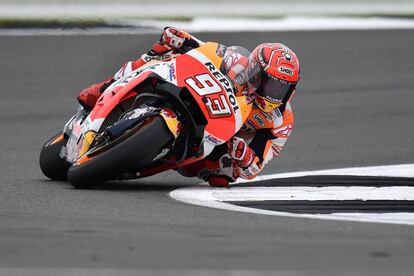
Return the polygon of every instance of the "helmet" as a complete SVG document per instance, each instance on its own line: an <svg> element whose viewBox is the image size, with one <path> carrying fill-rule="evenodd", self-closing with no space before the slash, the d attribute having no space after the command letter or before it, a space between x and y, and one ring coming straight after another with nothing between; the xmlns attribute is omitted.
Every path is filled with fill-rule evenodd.
<svg viewBox="0 0 414 276"><path fill-rule="evenodd" d="M262 111L269 112L287 102L295 89L299 80L300 72L299 62L295 53L283 44L279 43L264 43L256 47L249 57L248 66L246 72L247 76L247 86L249 94L254 96L255 102Z"/></svg>

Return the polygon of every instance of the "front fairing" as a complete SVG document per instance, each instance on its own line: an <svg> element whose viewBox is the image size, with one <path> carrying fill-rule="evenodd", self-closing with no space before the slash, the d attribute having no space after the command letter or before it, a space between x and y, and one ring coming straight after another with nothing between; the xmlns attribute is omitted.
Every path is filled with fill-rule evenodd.
<svg viewBox="0 0 414 276"><path fill-rule="evenodd" d="M105 90L90 113L77 116L70 124L70 136L64 153L66 161L73 163L86 153L96 136L99 132L104 121L115 107L128 98L134 98L139 92L134 89L146 79L154 77L182 88L186 87L197 102L208 120L204 134L204 138L201 145L204 149L204 156L208 155L216 146L224 143L232 137L242 126L251 108L244 96L236 97L234 89L229 79L218 70L222 61L215 53L218 44L207 44L206 47L201 47L182 55L171 61L147 64L116 81ZM211 89L209 91L195 88L198 85L190 80L196 80L200 73L207 77L207 85L214 82L216 91Z"/></svg>
<svg viewBox="0 0 414 276"><path fill-rule="evenodd" d="M218 43L206 43L205 45L176 58L177 78L177 83L179 87L186 87L198 104L208 122L205 128L203 142L204 154L207 155L217 146L226 142L240 130L251 110L251 103L248 102L245 96L237 96L233 85L230 79L219 70L223 61L217 54L218 47Z"/></svg>

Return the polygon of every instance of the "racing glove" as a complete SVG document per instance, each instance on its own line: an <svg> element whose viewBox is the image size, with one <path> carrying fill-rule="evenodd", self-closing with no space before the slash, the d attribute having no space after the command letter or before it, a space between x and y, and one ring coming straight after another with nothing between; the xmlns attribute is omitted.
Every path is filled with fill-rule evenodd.
<svg viewBox="0 0 414 276"><path fill-rule="evenodd" d="M204 44L202 41L192 36L188 33L184 31L181 31L171 27L166 27L163 32L160 39L160 43L166 45L179 52L186 52L192 49L197 48Z"/></svg>
<svg viewBox="0 0 414 276"><path fill-rule="evenodd" d="M177 30L177 29L170 27L166 27L163 32L160 39L160 43L168 46L174 49L179 49L183 46L185 42L191 39L191 35L186 32Z"/></svg>
<svg viewBox="0 0 414 276"><path fill-rule="evenodd" d="M228 144L228 152L231 157L235 160L237 161L237 165L241 167L247 167L253 160L255 156L255 155L254 151L250 148L244 140L244 139L234 136L232 138Z"/></svg>
<svg viewBox="0 0 414 276"><path fill-rule="evenodd" d="M235 160L239 170L239 176L245 179L251 179L255 177L260 172L262 167L259 159L253 150L247 144L242 138L234 136L228 144L228 154Z"/></svg>
<svg viewBox="0 0 414 276"><path fill-rule="evenodd" d="M115 80L111 77L104 81L90 86L80 92L77 97L78 102L87 110L89 110L93 108L104 90L110 86L114 81Z"/></svg>
<svg viewBox="0 0 414 276"><path fill-rule="evenodd" d="M198 47L201 42L193 38L187 33L183 31L180 31L170 27L166 27L163 32L160 39L157 43L153 44L151 49L146 53L141 56L141 59L135 62L134 67L138 68L148 62L155 60L168 61L172 59L177 56L177 50L180 52L186 51L190 49Z"/></svg>

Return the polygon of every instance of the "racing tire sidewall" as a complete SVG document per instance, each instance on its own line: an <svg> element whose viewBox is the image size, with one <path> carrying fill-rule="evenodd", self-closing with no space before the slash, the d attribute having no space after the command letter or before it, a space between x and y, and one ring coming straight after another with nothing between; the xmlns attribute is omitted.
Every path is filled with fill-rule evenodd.
<svg viewBox="0 0 414 276"><path fill-rule="evenodd" d="M134 164L134 168L141 166L145 166L155 158L166 144L170 142L173 137L165 124L164 120L159 116L155 116L153 121L144 126L125 140L116 145L104 152L94 157L90 160L80 165L74 165L69 168L68 175L68 179L74 188L87 189L95 187L100 183L115 178L124 172Z"/></svg>
<svg viewBox="0 0 414 276"><path fill-rule="evenodd" d="M40 153L39 160L39 165L42 172L45 176L53 180L62 181L67 181L67 174L68 170L71 165L70 163L63 159L59 155L62 147L66 145L67 141L65 138L57 142L52 144L58 137L62 135L62 132L59 132L50 139L44 144Z"/></svg>

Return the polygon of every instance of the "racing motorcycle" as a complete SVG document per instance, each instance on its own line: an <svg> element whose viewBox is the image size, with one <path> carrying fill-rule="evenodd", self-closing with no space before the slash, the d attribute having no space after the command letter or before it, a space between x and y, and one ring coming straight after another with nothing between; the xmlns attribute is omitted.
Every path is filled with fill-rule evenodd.
<svg viewBox="0 0 414 276"><path fill-rule="evenodd" d="M223 61L217 54L219 47L217 43L208 42L205 45L182 54L169 62L157 61L148 63L113 83L103 92L93 109L89 111L80 106L76 114L65 124L64 128L45 143L41 151L39 161L41 169L45 176L55 180L67 180L76 188L90 188L108 180L125 180L146 177L157 173L187 165L200 160L208 155L218 146L227 142L242 126L251 110L251 105L244 96L237 96L230 80L219 69Z"/></svg>

